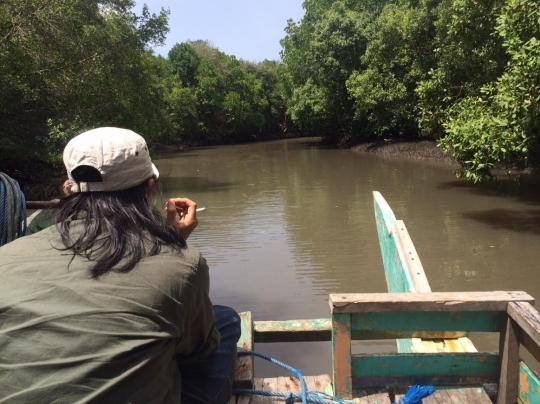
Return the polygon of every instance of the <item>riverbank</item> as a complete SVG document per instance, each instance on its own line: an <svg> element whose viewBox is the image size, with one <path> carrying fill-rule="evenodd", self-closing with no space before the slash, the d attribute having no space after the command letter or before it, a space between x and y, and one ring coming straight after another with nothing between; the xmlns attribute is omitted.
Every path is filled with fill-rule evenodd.
<svg viewBox="0 0 540 404"><path fill-rule="evenodd" d="M1 171L18 181L27 200L49 200L61 195L61 185L65 179L65 172L62 164L55 165L39 161L27 162L23 163L13 160L4 160L0 162ZM437 146L435 141L429 140L412 141L398 140L365 142L352 147L353 151L360 153L373 153L387 156L429 161L433 161L450 164L457 164L455 160L443 154L442 150ZM203 145L185 144L173 145L155 144L152 149L157 154L174 152ZM272 135L265 135L264 139L254 138L253 141L266 141L297 137L292 134L276 134Z"/></svg>
<svg viewBox="0 0 540 404"><path fill-rule="evenodd" d="M354 151L360 153L371 153L394 157L407 158L418 160L431 161L455 165L459 164L455 159L444 154L441 148L437 146L436 141L432 140L383 140L381 141L373 141L360 144L350 148Z"/></svg>
<svg viewBox="0 0 540 404"><path fill-rule="evenodd" d="M18 160L5 159L0 161L0 171L6 174L18 182L25 196L26 200L50 200L62 196L61 186L64 182L66 178L65 168L60 160L57 164L52 164L42 161L26 161L22 162ZM161 143L155 143L151 145L153 158L158 158L163 153L173 153L187 149L199 147L216 146L227 144L233 144L261 142L284 139L288 139L298 137L298 134L288 133L267 133L269 134L253 135L245 137L238 137L236 142L208 142L203 144L187 143L173 145L169 145Z"/></svg>

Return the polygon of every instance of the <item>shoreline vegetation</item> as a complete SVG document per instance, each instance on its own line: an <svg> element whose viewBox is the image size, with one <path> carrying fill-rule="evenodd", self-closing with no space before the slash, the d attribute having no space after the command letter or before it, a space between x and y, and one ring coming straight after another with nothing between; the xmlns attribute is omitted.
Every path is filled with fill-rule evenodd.
<svg viewBox="0 0 540 404"><path fill-rule="evenodd" d="M6 174L18 181L27 200L51 200L62 195L61 186L65 180L65 167L61 164L52 164L41 161L28 162L22 166L17 160L0 160L0 166ZM348 148L358 154L360 159L362 154L374 154L392 158L415 160L421 162L436 163L459 169L459 164L457 160L445 155L435 140L413 140L403 139L397 140L389 139L381 140L366 141ZM498 179L503 179L505 183L518 177L522 185L526 184L527 180L535 184L540 180L531 169L508 164L504 165L500 164L493 170ZM162 155L199 147L212 147L225 146L230 144L221 144L189 145L185 144L169 145L157 143L152 147L155 160L159 159ZM276 133L264 136L264 138L254 137L250 140L242 143L280 140L304 137L293 134ZM488 188L497 187L497 182L487 182L483 185ZM508 184L504 186L515 191L515 187ZM324 143L324 138L321 138L321 143Z"/></svg>
<svg viewBox="0 0 540 404"><path fill-rule="evenodd" d="M28 162L22 165L17 160L2 160L0 165L5 173L19 182L27 200L49 200L61 195L61 186L65 179L65 170L62 164L52 164L41 161ZM375 154L398 158L404 158L422 161L428 161L457 166L457 162L445 155L433 140L394 140L380 141L379 140L358 144L349 149L360 154L365 153ZM159 158L161 154L165 154L192 148L203 147L208 145L188 145L184 144L174 145L158 144L153 147L155 158ZM278 133L264 136L265 138L253 137L253 142L287 139L301 137L293 134L282 134ZM222 146L217 143L209 146Z"/></svg>
<svg viewBox="0 0 540 404"><path fill-rule="evenodd" d="M164 44L169 28L169 12L150 13L146 5L137 13L133 0L109 0L105 8L101 0L73 0L67 8L65 0L5 1L0 10L0 57L0 101L0 168L19 181L31 200L58 194L50 182L61 178L61 152L68 141L85 130L105 126L128 128L142 135L156 151L177 147L233 144L294 136L319 135L328 147L353 147L356 151L458 164L457 174L475 183L488 182L502 169L525 172L540 166L540 12L537 0L494 0L467 3L460 0L362 0L312 0L303 2L304 16L300 21L288 21L281 44L281 61L249 62L223 52L206 40L191 40L173 45L166 57L154 54L153 47Z"/></svg>

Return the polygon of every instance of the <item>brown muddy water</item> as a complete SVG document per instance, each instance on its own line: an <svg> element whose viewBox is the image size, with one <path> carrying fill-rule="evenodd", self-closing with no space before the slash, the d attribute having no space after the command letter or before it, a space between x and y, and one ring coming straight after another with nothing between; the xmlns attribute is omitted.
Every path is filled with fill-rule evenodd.
<svg viewBox="0 0 540 404"><path fill-rule="evenodd" d="M404 221L416 247L433 291L470 291L523 290L540 299L540 188L532 184L520 188L507 181L497 186L478 187L453 177L452 166L323 148L316 139L295 139L264 143L196 149L166 155L156 162L164 184L163 199L172 196L189 197L208 210L199 214L199 225L188 241L202 251L210 266L212 299L215 304L230 305L238 311L252 311L255 320L279 320L330 317L328 293L387 292L374 219L372 191L380 191L398 218ZM257 344L256 349L303 370L305 375L331 373L331 347L329 342L294 344ZM360 352L395 352L395 342L359 342L354 349ZM256 360L256 376L286 375L287 371ZM495 337L473 336L473 341L480 350L498 350Z"/></svg>

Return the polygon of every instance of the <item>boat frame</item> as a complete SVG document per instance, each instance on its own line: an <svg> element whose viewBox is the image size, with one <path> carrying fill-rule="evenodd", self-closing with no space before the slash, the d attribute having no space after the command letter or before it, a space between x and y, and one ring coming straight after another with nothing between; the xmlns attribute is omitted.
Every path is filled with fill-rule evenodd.
<svg viewBox="0 0 540 404"><path fill-rule="evenodd" d="M275 342L332 341L333 375L306 377L306 383L344 399L353 399L360 403L388 403L397 399L414 383L435 385L436 393L430 398L423 399L425 403L507 403L540 404L540 378L519 356L520 346L525 348L540 363L540 315L533 306L535 300L525 292L502 291L494 292L432 292L420 260L403 221L397 219L380 193L375 191L373 195L378 236L389 293L329 294L331 318L321 319L278 321L253 321L251 312L242 312L242 336L238 345L240 349L252 350L255 343ZM287 378L258 379L254 377L254 357L240 357L234 386L272 391L299 391L299 384L293 377ZM396 339L398 353L352 355L351 344L352 340L376 340ZM499 333L499 352L478 352L467 336L471 332ZM245 404L280 400L275 398L254 398L238 396L230 402Z"/></svg>

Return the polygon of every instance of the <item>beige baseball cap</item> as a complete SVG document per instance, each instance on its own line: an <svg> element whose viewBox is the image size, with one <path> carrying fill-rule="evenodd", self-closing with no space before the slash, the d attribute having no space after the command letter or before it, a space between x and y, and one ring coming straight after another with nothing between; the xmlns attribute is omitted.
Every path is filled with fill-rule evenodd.
<svg viewBox="0 0 540 404"><path fill-rule="evenodd" d="M130 130L112 127L102 127L85 132L72 139L64 149L63 158L70 182L69 189L72 193L80 192L117 191L134 187L153 177L157 179L159 176L159 172L151 160L146 142L143 137ZM102 182L76 182L72 176L73 170L81 166L90 166L96 168L102 176Z"/></svg>

